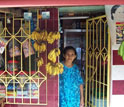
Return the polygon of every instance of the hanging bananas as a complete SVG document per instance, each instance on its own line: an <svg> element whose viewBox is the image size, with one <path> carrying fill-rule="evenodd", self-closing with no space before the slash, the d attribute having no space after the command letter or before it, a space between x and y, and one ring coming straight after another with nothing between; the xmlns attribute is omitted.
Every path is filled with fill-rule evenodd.
<svg viewBox="0 0 124 107"><path fill-rule="evenodd" d="M45 41L47 41L48 33L45 29L43 32L43 36L42 40Z"/></svg>
<svg viewBox="0 0 124 107"><path fill-rule="evenodd" d="M54 48L56 49L53 49L49 52L48 57L48 59L54 63L56 62L56 57L60 55L60 49L58 48Z"/></svg>
<svg viewBox="0 0 124 107"><path fill-rule="evenodd" d="M38 29L34 31L33 30L31 37L33 40L44 41L48 41L48 43L52 44L54 41L60 39L60 33L58 32L49 32L49 33L45 30L41 31ZM52 40L52 41L51 42L51 40Z"/></svg>
<svg viewBox="0 0 124 107"><path fill-rule="evenodd" d="M53 32L51 32L48 34L47 41L49 44L53 44L55 40L53 37Z"/></svg>
<svg viewBox="0 0 124 107"><path fill-rule="evenodd" d="M46 30L40 31L40 29L38 28L33 32L32 33L31 38L35 41L34 45L34 49L38 52L41 52L39 53L46 51L46 46L45 42L48 42L49 44L53 44L55 40L61 39L60 38L60 33L58 32L49 32L49 34ZM60 49L58 48L54 48L56 49L53 49L49 52L48 57L48 59L52 62L49 62L46 66L46 70L48 74L53 75L57 75L63 72L63 65L60 63L54 63L56 62L56 58L60 55ZM37 63L38 68L39 67L43 65L41 64L45 63L43 62L43 58L40 58Z"/></svg>
<svg viewBox="0 0 124 107"><path fill-rule="evenodd" d="M60 39L60 33L58 32L55 33L55 38L56 40Z"/></svg>
<svg viewBox="0 0 124 107"><path fill-rule="evenodd" d="M38 67L42 66L44 62L42 57L38 60L37 65Z"/></svg>
<svg viewBox="0 0 124 107"><path fill-rule="evenodd" d="M31 37L33 40L40 41L47 41L47 38L48 34L46 30L40 31L40 29L38 27L37 29L33 31Z"/></svg>
<svg viewBox="0 0 124 107"><path fill-rule="evenodd" d="M50 51L48 55L48 59L54 63L56 62L56 58L55 49L54 49Z"/></svg>
<svg viewBox="0 0 124 107"><path fill-rule="evenodd" d="M55 40L61 39L60 38L60 33L58 32L51 32L48 34L47 41L49 44L53 44Z"/></svg>
<svg viewBox="0 0 124 107"><path fill-rule="evenodd" d="M58 48L54 48L56 49L53 49L49 52L48 57L48 59L52 62L49 62L46 66L46 70L49 75L54 75L54 76L59 74L63 72L63 65L60 63L55 63L56 61L56 56L57 58L60 54L60 49Z"/></svg>
<svg viewBox="0 0 124 107"><path fill-rule="evenodd" d="M34 32L32 32L31 38L36 41L41 42L42 41L46 41L50 44L53 44L55 40L61 39L60 38L60 33L58 32L49 32L49 34L46 30L40 31L39 27L38 29L37 27Z"/></svg>
<svg viewBox="0 0 124 107"><path fill-rule="evenodd" d="M62 74L63 70L63 64L59 63L54 64L50 62L46 65L46 70L49 75L55 75L53 76L60 74Z"/></svg>
<svg viewBox="0 0 124 107"><path fill-rule="evenodd" d="M59 56L60 54L61 53L59 48L55 48L55 52L56 56Z"/></svg>
<svg viewBox="0 0 124 107"><path fill-rule="evenodd" d="M37 28L32 32L31 37L33 40L40 40L40 36L41 38L40 34L40 30L41 29Z"/></svg>
<svg viewBox="0 0 124 107"><path fill-rule="evenodd" d="M35 41L34 46L35 51L42 52L46 51L46 44L44 43L38 44L38 42L36 42Z"/></svg>
<svg viewBox="0 0 124 107"><path fill-rule="evenodd" d="M63 64L59 63L55 64L57 65L59 69L59 73L62 74L64 69L64 68Z"/></svg>

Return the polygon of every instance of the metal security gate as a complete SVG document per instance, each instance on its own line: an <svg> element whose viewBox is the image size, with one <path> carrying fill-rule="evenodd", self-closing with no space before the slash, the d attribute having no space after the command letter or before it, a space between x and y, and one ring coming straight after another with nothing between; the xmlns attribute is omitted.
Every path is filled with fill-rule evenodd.
<svg viewBox="0 0 124 107"><path fill-rule="evenodd" d="M93 18L87 20L86 25L87 29L86 38L86 77L85 94L85 107L109 107L109 87L110 67L110 36L108 31L108 27L107 23L106 16L102 16Z"/></svg>
<svg viewBox="0 0 124 107"><path fill-rule="evenodd" d="M2 47L5 48L4 52L1 54L0 54L3 59L3 66L1 65L3 67L0 67L0 97L2 93L2 96L6 98L5 103L6 104L11 104L38 105L47 105L47 75L45 71L41 71L41 68L37 66L36 58L40 55L38 52L35 52L32 46L33 42L31 39L31 22L29 21L27 21L22 18L16 18L15 19L14 14L9 14L5 13L4 15L3 13L1 18L0 16L0 50L1 53ZM44 56L46 55L47 57L47 51L46 53L45 51ZM43 68L45 68L45 65L43 65ZM47 61L46 57L45 60ZM43 93L40 92L42 91Z"/></svg>

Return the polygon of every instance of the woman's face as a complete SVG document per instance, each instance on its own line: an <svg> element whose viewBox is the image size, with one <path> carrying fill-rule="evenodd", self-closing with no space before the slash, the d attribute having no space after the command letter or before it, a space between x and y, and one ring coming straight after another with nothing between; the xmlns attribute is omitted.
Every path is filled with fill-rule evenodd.
<svg viewBox="0 0 124 107"><path fill-rule="evenodd" d="M69 50L65 53L64 57L66 62L71 63L73 62L76 57L74 50Z"/></svg>
<svg viewBox="0 0 124 107"><path fill-rule="evenodd" d="M124 7L122 6L121 6L118 8L117 9L113 15L114 16L114 20L117 22L124 21Z"/></svg>

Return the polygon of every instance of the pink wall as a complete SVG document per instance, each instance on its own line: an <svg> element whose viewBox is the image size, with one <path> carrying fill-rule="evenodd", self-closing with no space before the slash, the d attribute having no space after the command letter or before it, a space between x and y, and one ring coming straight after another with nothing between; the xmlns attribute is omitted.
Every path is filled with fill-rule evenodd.
<svg viewBox="0 0 124 107"><path fill-rule="evenodd" d="M79 6L83 5L81 6L86 5L103 5L118 4L124 4L124 0L22 0L24 1L20 0L0 0L0 7L23 7L28 6L26 7L31 6Z"/></svg>

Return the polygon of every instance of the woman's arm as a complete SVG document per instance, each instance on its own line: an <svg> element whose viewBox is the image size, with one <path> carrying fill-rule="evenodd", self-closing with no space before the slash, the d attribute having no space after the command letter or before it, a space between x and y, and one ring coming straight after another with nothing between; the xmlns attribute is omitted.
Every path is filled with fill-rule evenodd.
<svg viewBox="0 0 124 107"><path fill-rule="evenodd" d="M81 83L80 88L80 95L81 93L80 97L81 95L80 103L81 107L84 107L84 102L83 89L83 85Z"/></svg>

